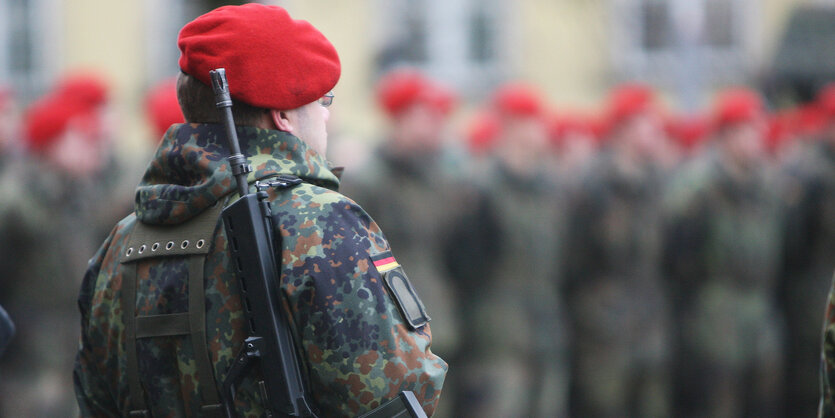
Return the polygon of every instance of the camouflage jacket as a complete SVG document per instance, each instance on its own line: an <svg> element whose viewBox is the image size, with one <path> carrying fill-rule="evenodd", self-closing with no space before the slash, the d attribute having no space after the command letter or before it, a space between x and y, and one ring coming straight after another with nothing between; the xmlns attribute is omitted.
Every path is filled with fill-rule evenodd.
<svg viewBox="0 0 835 418"><path fill-rule="evenodd" d="M320 416L354 416L370 410L406 389L414 392L430 416L436 407L448 365L430 351L431 335L428 324L414 332L407 326L372 257L389 256L390 248L377 224L354 202L337 193L338 179L330 172L324 159L294 136L277 131L238 127L242 150L255 170L249 174L249 182L281 174L296 175L305 182L289 190L270 192L274 214L278 214L282 246L275 256L280 262L280 282L292 319L291 324L315 406ZM135 213L120 222L91 260L78 298L82 317L82 335L74 373L78 401L84 416L125 416L131 408L125 361L126 339L121 307L122 278L127 268L119 262L136 224L177 225L192 218L233 194L234 181L225 158L228 154L222 125L183 124L174 126L166 133L137 190ZM193 353L183 337L144 338L137 341L138 370L153 416L200 416L200 390ZM204 265L206 334L216 384L223 381L246 336L237 281L233 275L223 227L219 221ZM137 313L143 315L186 312L188 308L185 260L167 257L137 261ZM245 378L237 392L236 408L240 416L263 416L254 380Z"/></svg>
<svg viewBox="0 0 835 418"><path fill-rule="evenodd" d="M832 287L829 292L827 304L824 317L823 336L820 379L821 385L821 399L819 407L819 417L835 417L835 276L833 276Z"/></svg>

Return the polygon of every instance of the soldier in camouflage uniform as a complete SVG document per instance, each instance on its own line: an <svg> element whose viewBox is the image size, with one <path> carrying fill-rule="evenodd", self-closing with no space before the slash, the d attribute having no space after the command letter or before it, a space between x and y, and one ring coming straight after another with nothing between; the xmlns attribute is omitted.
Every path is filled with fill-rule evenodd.
<svg viewBox="0 0 835 418"><path fill-rule="evenodd" d="M346 170L342 190L365 208L386 231L386 236L395 251L398 260L409 267L414 286L423 298L433 318L433 335L441 343L433 345L433 351L444 358L451 359L455 357L460 335L456 307L457 298L454 281L450 278L447 249L451 246L449 231L468 203L469 194L462 183L460 165L451 164L452 154L444 140L450 109L448 101L452 95L435 82L413 69L400 69L386 75L378 85L378 101L391 123L389 136L378 148L374 158L355 173ZM445 400L440 413L446 417L454 407L456 395L455 379L449 379L445 385Z"/></svg>
<svg viewBox="0 0 835 418"><path fill-rule="evenodd" d="M181 70L177 94L188 122L216 122L219 118L208 83L208 70L222 66L227 69L241 147L253 167L248 182L284 174L299 177L304 182L290 189L268 191L282 247L276 249L280 287L315 410L323 417L355 416L368 411L405 390L413 391L429 416L436 409L447 367L445 362L430 352L431 336L428 324L407 325L394 294L383 279L394 272L404 275L379 227L357 204L336 192L339 182L323 157L328 137L324 129L328 113L318 100L336 84L340 69L337 53L328 40L307 22L294 20L281 7L252 4L219 8L189 23L180 33ZM234 198L234 181L225 158L229 155L223 126L213 123L174 124L165 135L137 190L136 212L120 222L91 261L79 297L82 319L82 337L75 368L75 387L83 416L126 415L144 402L153 416L202 416L207 407L217 407L217 384L223 381L246 336L240 295L218 210ZM136 342L126 336L123 311L132 316L186 312L200 318L191 337L181 335L142 338L137 327ZM173 231L188 227L192 221L211 226L206 240L173 244L169 247L200 250L199 257L153 257L153 251L168 252L168 245L129 246L137 230ZM265 416L255 379L247 378L238 387L235 406L238 416ZM121 260L149 250L152 256L129 264ZM136 298L125 307L122 300L135 283ZM249 66L263 69L242 80ZM129 394L137 386L146 402ZM139 381L135 387L128 382L133 375Z"/></svg>
<svg viewBox="0 0 835 418"><path fill-rule="evenodd" d="M732 90L720 97L715 113L715 148L680 174L671 187L667 205L670 215L666 263L675 291L680 334L676 379L678 395L677 416L772 416L781 414L781 364L783 323L781 314L775 305L777 279L780 263L782 221L776 182L765 164L762 140L764 110L758 94L746 90Z"/></svg>
<svg viewBox="0 0 835 418"><path fill-rule="evenodd" d="M828 113L829 124L817 142L810 145L799 158L787 167L785 200L787 204L785 247L786 251L783 295L787 317L786 384L787 395L786 406L788 411L808 416L813 415L817 404L816 376L819 369L820 316L825 306L825 290L828 286L829 275L835 268L835 84L822 91L818 103Z"/></svg>
<svg viewBox="0 0 835 418"><path fill-rule="evenodd" d="M572 415L588 417L660 417L669 415L669 331L667 298L660 271L663 220L659 209L663 180L653 153L658 143L664 140L651 92L643 86L624 86L613 92L608 113L611 126L606 146L586 174L579 190L579 195L573 198L566 247L570 254L565 263L566 291L570 307L573 336L573 362L571 409Z"/></svg>
<svg viewBox="0 0 835 418"><path fill-rule="evenodd" d="M547 133L541 117L543 106L538 96L526 86L511 84L500 87L492 100L501 125L496 141L495 157L486 174L477 179L482 192L477 210L457 222L454 241L459 250L447 252L456 255L457 263L452 266L460 290L458 303L462 314L462 356L457 370L462 380L459 410L455 416L468 417L566 417L568 376L565 327L558 285L562 250L561 243L562 212L556 188L543 164L548 145Z"/></svg>
<svg viewBox="0 0 835 418"><path fill-rule="evenodd" d="M71 377L70 365L74 356L77 334L78 315L74 298L90 253L94 252L112 224L126 213L114 213L115 204L101 205L102 200L114 201L108 182L98 178L105 172L108 153L107 132L102 114L106 105L106 85L97 77L89 75L73 75L59 82L55 90L35 103L27 113L25 131L30 158L13 160L0 180L2 189L7 196L0 205L0 243L5 271L4 290L0 294L0 301L17 322L18 334L2 364L4 379L0 380L0 416L76 416L73 394L69 384Z"/></svg>

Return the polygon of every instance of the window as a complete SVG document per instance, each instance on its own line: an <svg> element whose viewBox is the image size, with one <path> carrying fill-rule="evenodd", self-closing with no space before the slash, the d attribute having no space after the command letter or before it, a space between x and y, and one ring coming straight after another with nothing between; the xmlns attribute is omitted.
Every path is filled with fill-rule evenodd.
<svg viewBox="0 0 835 418"><path fill-rule="evenodd" d="M755 65L752 37L755 33L755 17L759 12L759 3L754 0L611 0L612 20L612 57L617 79L639 79L662 85L681 83L696 76L697 82L713 85L744 82L756 70Z"/></svg>
<svg viewBox="0 0 835 418"><path fill-rule="evenodd" d="M502 79L506 69L504 65L507 18L501 18L507 2L499 0L377 0L380 20L378 38L377 69L380 74L395 67L405 65L418 67L435 77L457 88L460 94L478 94L493 87L495 83Z"/></svg>
<svg viewBox="0 0 835 418"><path fill-rule="evenodd" d="M19 100L23 104L35 99L47 89L59 64L61 47L60 2L56 0L5 0L0 2L0 70L4 74L0 79L0 83L12 85Z"/></svg>

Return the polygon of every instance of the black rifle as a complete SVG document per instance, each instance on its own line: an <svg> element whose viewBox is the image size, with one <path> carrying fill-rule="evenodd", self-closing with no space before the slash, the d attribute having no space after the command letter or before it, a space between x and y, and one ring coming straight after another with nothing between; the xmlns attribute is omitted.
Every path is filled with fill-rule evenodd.
<svg viewBox="0 0 835 418"><path fill-rule="evenodd" d="M262 380L257 383L268 416L315 417L305 392L305 387L290 327L277 281L280 276L273 250L281 247L280 235L274 233L271 208L267 193L256 184L256 193L250 193L246 177L252 170L240 149L231 109L232 103L224 68L210 71L217 107L223 117L230 149L229 162L237 184L239 199L223 209L222 214L235 273L238 278L249 335L229 371L220 391L227 417L234 418L234 399L238 382L256 364L260 367ZM404 417L418 418L426 417L413 392L405 391L393 400L366 414L363 418ZM268 187L287 188L297 185L302 180L289 176L281 176L269 182Z"/></svg>

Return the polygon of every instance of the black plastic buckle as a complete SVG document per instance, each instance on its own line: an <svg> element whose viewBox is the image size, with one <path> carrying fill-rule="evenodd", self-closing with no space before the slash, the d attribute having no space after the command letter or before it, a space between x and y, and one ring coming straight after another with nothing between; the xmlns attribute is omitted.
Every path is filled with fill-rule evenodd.
<svg viewBox="0 0 835 418"><path fill-rule="evenodd" d="M298 177L290 175L279 175L264 181L257 181L255 184L256 189L259 191L265 191L272 188L278 189L280 190L289 188L302 183L302 180Z"/></svg>

